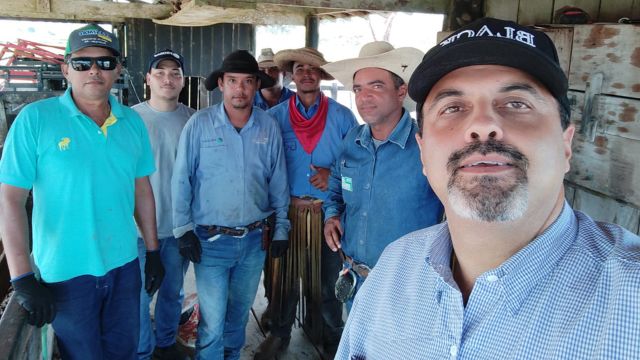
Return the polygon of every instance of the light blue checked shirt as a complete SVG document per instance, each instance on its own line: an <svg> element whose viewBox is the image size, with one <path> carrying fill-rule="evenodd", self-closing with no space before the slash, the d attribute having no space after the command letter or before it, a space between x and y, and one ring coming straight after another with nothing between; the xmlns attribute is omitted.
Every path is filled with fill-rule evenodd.
<svg viewBox="0 0 640 360"><path fill-rule="evenodd" d="M640 358L640 238L615 225L598 223L566 204L556 221L537 238L497 268L486 272L478 278L466 306L450 271L451 242L447 222L406 235L388 247L357 295L335 359L636 359Z"/></svg>

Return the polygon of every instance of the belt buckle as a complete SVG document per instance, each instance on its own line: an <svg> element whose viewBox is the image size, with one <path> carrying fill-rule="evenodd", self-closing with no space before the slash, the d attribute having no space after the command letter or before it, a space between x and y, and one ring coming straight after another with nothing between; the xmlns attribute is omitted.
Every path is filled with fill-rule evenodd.
<svg viewBox="0 0 640 360"><path fill-rule="evenodd" d="M249 231L248 227L243 226L240 226L233 228L237 230L241 230L243 231L242 235L234 235L231 237L238 238L243 238L247 235Z"/></svg>
<svg viewBox="0 0 640 360"><path fill-rule="evenodd" d="M353 297L357 283L356 275L354 270L350 268L345 268L339 272L334 288L335 296L338 301L345 303Z"/></svg>
<svg viewBox="0 0 640 360"><path fill-rule="evenodd" d="M352 267L355 272L360 276L363 278L367 277L371 270L368 266L363 263L354 264L356 263L354 263Z"/></svg>

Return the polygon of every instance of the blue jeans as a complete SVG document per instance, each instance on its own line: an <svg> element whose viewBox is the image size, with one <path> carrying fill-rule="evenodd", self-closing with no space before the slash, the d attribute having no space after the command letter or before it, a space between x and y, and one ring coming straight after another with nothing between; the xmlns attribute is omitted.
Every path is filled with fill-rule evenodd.
<svg viewBox="0 0 640 360"><path fill-rule="evenodd" d="M157 295L154 314L155 324L155 335L151 324L149 307L151 300L143 285L140 294L140 338L138 348L138 359L150 359L155 346L166 347L173 345L176 341L176 336L182 309L182 304L184 296L183 287L184 276L190 263L179 254L177 240L173 237L159 239L161 261L165 270L165 276ZM144 283L144 269L146 261L146 248L143 240L139 237L138 246L141 278Z"/></svg>
<svg viewBox="0 0 640 360"><path fill-rule="evenodd" d="M138 261L136 259L120 267L113 269L102 276L83 275L64 281L47 284L54 297L57 309L57 313L52 325L55 332L62 358L68 360L136 359L136 352L139 334L139 295L141 284Z"/></svg>
<svg viewBox="0 0 640 360"><path fill-rule="evenodd" d="M260 229L252 231L242 238L238 238L223 235L214 241L206 241L209 237L204 227L197 226L195 231L200 239L202 248L202 255L200 264L194 264L196 283L201 316L198 328L198 337L196 343L196 358L209 360L222 359L239 359L241 350L245 341L245 328L248 320L249 312L255 298L265 257L265 251L261 249L261 239L262 233Z"/></svg>

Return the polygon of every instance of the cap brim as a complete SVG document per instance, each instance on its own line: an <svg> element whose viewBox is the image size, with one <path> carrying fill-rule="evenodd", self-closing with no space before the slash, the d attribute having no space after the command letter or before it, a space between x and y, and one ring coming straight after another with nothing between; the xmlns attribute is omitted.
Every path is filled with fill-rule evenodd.
<svg viewBox="0 0 640 360"><path fill-rule="evenodd" d="M204 83L206 90L211 91L218 87L218 79L226 72L221 70L217 70L213 72L206 78ZM275 81L264 72L260 71L256 73L247 73L255 76L259 79L261 84L259 89L271 87L275 84ZM229 72L234 72L245 73L239 71L226 71Z"/></svg>
<svg viewBox="0 0 640 360"><path fill-rule="evenodd" d="M513 44L512 40L502 41L492 37L486 40L481 39L452 45L433 55L418 66L411 77L409 84L409 95L415 102L423 103L432 87L443 77L450 72L459 68L476 65L500 65L515 68L529 74L545 86L550 93L556 97L564 96L568 87L566 76L560 66L547 57L542 55L537 50Z"/></svg>
<svg viewBox="0 0 640 360"><path fill-rule="evenodd" d="M65 55L69 55L74 53L82 49L90 47L97 47L104 48L111 51L112 52L114 56L119 56L121 55L119 51L111 47L107 46L100 45L94 44L86 44L88 45L78 47L71 51L67 54Z"/></svg>

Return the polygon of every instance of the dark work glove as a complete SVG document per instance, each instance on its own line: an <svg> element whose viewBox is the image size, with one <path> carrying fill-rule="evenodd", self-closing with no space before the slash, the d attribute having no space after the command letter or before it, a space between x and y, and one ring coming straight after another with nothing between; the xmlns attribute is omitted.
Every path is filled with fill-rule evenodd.
<svg viewBox="0 0 640 360"><path fill-rule="evenodd" d="M46 323L51 323L55 317L56 313L56 309L54 299L51 291L47 288L35 278L34 273L12 282L14 293L13 295L21 306L28 312L27 322L31 325L38 327L42 327Z"/></svg>
<svg viewBox="0 0 640 360"><path fill-rule="evenodd" d="M181 256L195 263L199 263L201 259L201 255L202 251L199 238L195 234L191 229L178 239L179 252Z"/></svg>
<svg viewBox="0 0 640 360"><path fill-rule="evenodd" d="M276 258L281 257L285 255L287 251L289 246L289 242L286 240L273 240L270 247L270 253L272 258Z"/></svg>
<svg viewBox="0 0 640 360"><path fill-rule="evenodd" d="M162 282L165 275L165 270L161 261L159 249L154 251L146 251L145 270L145 280L144 287L147 292L151 297L160 287Z"/></svg>

